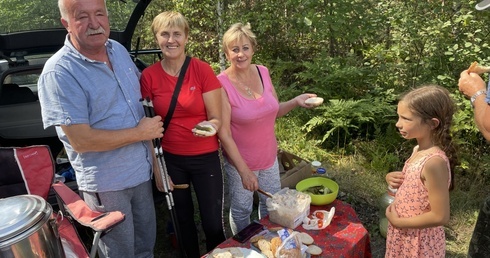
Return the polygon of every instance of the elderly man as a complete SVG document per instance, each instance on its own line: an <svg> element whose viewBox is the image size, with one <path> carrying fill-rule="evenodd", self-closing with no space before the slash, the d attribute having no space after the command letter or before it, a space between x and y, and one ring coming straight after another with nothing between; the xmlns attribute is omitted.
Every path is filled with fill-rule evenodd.
<svg viewBox="0 0 490 258"><path fill-rule="evenodd" d="M108 37L110 32L107 8L104 0L58 0L61 17L61 21L68 33L63 47L47 61L38 83L44 128L55 126L57 133L65 148L76 175L77 183L82 196L91 208L102 212L116 210L123 212L126 216L125 220L100 239L99 257L153 257L153 251L156 235L156 225L151 183L153 156L150 140L163 136L161 117L145 118L143 108L139 102L140 97L139 72L131 60L125 48Z"/></svg>

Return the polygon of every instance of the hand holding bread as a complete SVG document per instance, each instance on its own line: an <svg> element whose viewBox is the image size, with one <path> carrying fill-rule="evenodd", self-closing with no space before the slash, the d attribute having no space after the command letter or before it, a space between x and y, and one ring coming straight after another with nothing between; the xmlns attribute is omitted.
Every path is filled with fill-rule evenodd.
<svg viewBox="0 0 490 258"><path fill-rule="evenodd" d="M482 66L477 63L476 61L472 63L468 69L468 73L476 73L480 75L484 73L486 73L490 72L490 67L488 66Z"/></svg>
<svg viewBox="0 0 490 258"><path fill-rule="evenodd" d="M320 97L312 97L307 99L306 98L305 103L308 105L312 107L316 107L321 105L323 103L324 99Z"/></svg>
<svg viewBox="0 0 490 258"><path fill-rule="evenodd" d="M214 136L217 132L217 131L214 125L211 123L207 121L203 121L195 126L191 131L197 136L207 137L212 136Z"/></svg>

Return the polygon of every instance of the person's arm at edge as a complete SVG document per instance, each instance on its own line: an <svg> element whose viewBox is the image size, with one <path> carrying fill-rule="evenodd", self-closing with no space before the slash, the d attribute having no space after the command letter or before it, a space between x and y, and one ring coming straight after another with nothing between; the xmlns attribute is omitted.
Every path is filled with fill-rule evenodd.
<svg viewBox="0 0 490 258"><path fill-rule="evenodd" d="M474 117L475 123L477 127L487 141L490 141L490 119L488 119L490 116L490 105L485 101L486 94L482 94L475 99L473 113L474 111ZM477 91L486 89L485 83L479 75L475 73L468 73L468 70L464 70L460 75L459 84L459 89L463 94L469 98L471 98Z"/></svg>
<svg viewBox="0 0 490 258"><path fill-rule="evenodd" d="M475 123L477 127L487 141L490 141L490 106L485 100L485 95L481 95L476 98L476 99L474 103L474 117Z"/></svg>

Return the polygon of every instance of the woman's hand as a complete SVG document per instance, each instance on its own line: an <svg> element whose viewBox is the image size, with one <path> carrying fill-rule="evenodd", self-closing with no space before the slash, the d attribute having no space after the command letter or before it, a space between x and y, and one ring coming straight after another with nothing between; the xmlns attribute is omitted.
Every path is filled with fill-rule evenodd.
<svg viewBox="0 0 490 258"><path fill-rule="evenodd" d="M195 136L202 137L206 137L213 136L217 133L218 129L216 125L214 123L205 120L199 123L191 130Z"/></svg>
<svg viewBox="0 0 490 258"><path fill-rule="evenodd" d="M258 179L256 175L251 171L250 170L244 173L240 173L241 179L242 177L242 182L244 189L246 189L253 192L254 190L255 192L258 188Z"/></svg>
<svg viewBox="0 0 490 258"><path fill-rule="evenodd" d="M300 106L304 108L313 108L314 106L309 105L305 103L306 100L313 97L317 97L317 95L315 94L306 93L299 95L294 98L294 99L298 106Z"/></svg>
<svg viewBox="0 0 490 258"><path fill-rule="evenodd" d="M403 182L404 178L404 174L400 171L393 171L395 172L391 172L386 175L386 181L391 188L398 189L401 185Z"/></svg>

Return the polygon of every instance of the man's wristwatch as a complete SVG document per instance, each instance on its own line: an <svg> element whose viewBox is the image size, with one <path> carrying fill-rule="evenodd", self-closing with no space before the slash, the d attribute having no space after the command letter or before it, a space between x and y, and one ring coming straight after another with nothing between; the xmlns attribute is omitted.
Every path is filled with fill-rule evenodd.
<svg viewBox="0 0 490 258"><path fill-rule="evenodd" d="M478 91L470 98L471 104L471 105L474 109L474 102L475 102L477 97L483 94L486 94L486 90L482 90L484 89Z"/></svg>

